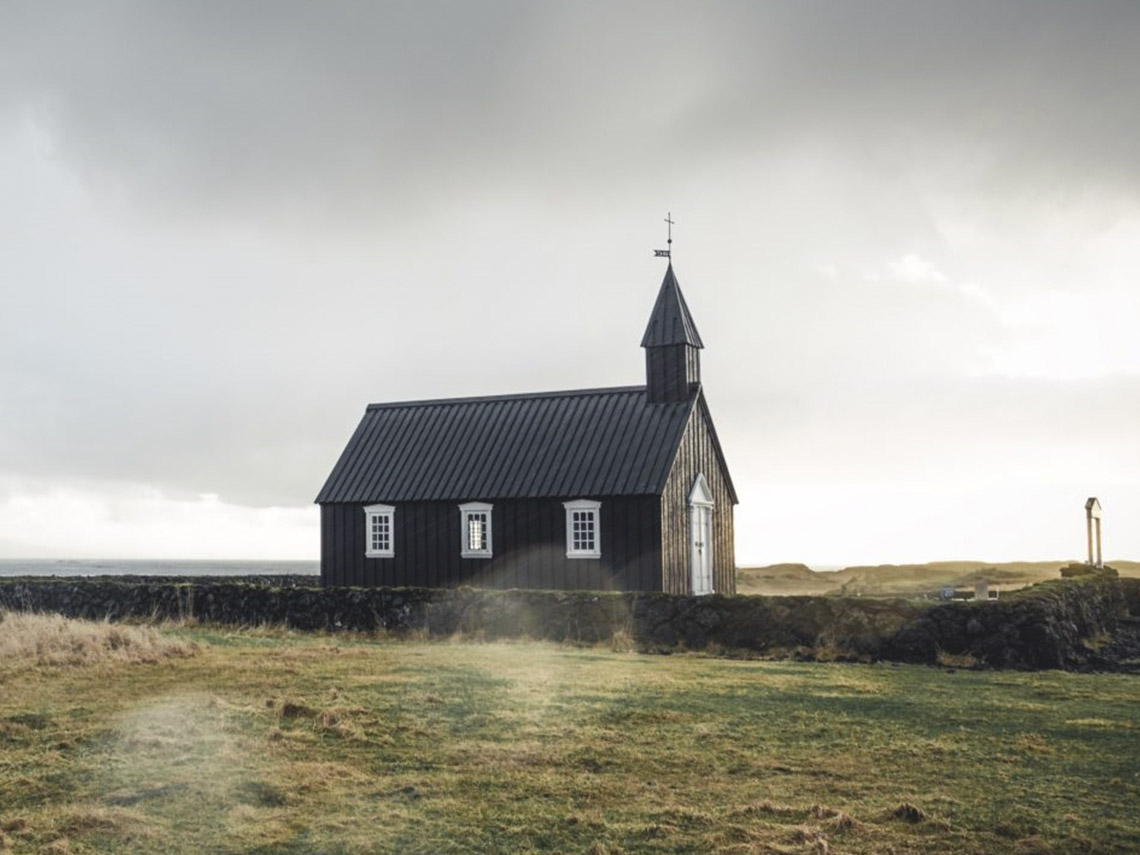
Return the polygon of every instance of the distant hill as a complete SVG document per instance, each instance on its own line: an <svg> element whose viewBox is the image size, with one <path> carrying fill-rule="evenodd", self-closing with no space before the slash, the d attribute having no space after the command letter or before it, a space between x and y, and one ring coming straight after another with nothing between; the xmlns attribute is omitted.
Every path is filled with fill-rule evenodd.
<svg viewBox="0 0 1140 855"><path fill-rule="evenodd" d="M813 594L826 594L835 591L840 583L833 579L834 573L815 572L804 564L778 564L762 567L738 568L737 575L738 593L778 595Z"/></svg>
<svg viewBox="0 0 1140 855"><path fill-rule="evenodd" d="M835 595L912 596L934 593L945 587L970 588L981 578L998 590L1011 590L1048 579L1059 578L1060 567L1075 562L1066 560L1049 562L1017 562L949 561L920 564L855 566L832 572L817 572L802 564L783 564L737 568L737 593L772 595ZM1140 576L1140 561L1108 561L1124 576Z"/></svg>

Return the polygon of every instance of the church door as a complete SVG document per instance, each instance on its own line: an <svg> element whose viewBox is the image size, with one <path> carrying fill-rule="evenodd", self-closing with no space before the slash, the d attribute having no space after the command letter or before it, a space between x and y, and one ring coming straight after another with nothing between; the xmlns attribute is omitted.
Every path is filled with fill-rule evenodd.
<svg viewBox="0 0 1140 855"><path fill-rule="evenodd" d="M698 475L691 492L689 513L691 538L691 590L693 595L703 595L713 593L713 572L712 516L714 504L707 483L702 475Z"/></svg>

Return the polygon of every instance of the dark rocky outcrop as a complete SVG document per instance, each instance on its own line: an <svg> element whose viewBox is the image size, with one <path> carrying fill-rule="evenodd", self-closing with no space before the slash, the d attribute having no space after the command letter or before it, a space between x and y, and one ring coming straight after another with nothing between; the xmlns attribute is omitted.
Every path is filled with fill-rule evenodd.
<svg viewBox="0 0 1140 855"><path fill-rule="evenodd" d="M1115 578L1119 576L1118 571L1113 567L1106 565L1100 567L1086 563L1071 563L1060 568L1060 574L1062 578L1086 577L1100 577Z"/></svg>
<svg viewBox="0 0 1140 855"><path fill-rule="evenodd" d="M983 666L999 668L1041 669L1052 668L1071 669L1098 665L1097 646L1109 640L1130 615L1140 614L1140 579L1120 579L1101 573L1047 582L1011 594L998 601L950 603L931 608L884 643L883 658L912 662L936 662L940 654L974 657Z"/></svg>

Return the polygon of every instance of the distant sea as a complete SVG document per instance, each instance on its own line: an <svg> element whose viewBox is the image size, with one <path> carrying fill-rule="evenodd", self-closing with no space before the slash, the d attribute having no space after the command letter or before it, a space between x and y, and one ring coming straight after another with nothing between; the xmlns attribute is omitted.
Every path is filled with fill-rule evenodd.
<svg viewBox="0 0 1140 855"><path fill-rule="evenodd" d="M190 560L146 559L119 560L107 559L0 559L0 576L95 576L102 575L215 576L319 574L319 561Z"/></svg>

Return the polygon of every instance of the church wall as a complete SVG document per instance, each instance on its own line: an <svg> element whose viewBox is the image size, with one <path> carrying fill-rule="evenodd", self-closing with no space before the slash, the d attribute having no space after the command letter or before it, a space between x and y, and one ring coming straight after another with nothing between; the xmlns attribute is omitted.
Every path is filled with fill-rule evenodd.
<svg viewBox="0 0 1140 855"><path fill-rule="evenodd" d="M694 407L682 439L661 499L662 555L663 589L668 594L691 594L691 566L689 516L689 496L698 473L703 474L712 493L715 504L712 518L713 550L713 583L715 593L735 594L735 562L733 520L734 506L703 409L699 404Z"/></svg>
<svg viewBox="0 0 1140 855"><path fill-rule="evenodd" d="M423 502L397 503L393 523L395 557L370 559L365 556L365 515L360 504L326 504L321 506L322 526L321 575L325 586L391 586L523 588L575 590L661 590L660 527L660 504L657 496L610 497L579 496L553 499L497 500L474 496L470 500L492 502L492 559L468 559L460 556L460 502ZM599 499L601 557L597 559L567 559L564 501L571 498Z"/></svg>

